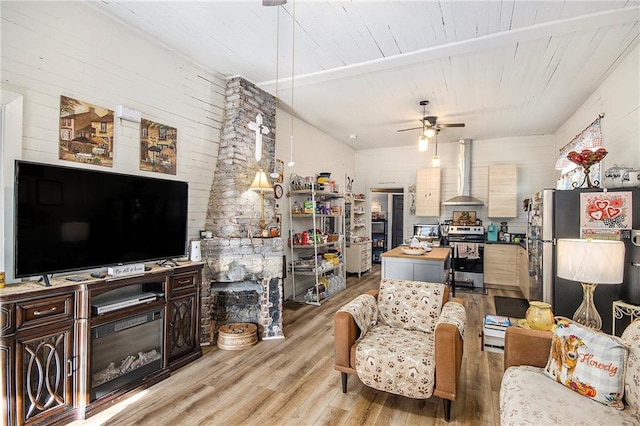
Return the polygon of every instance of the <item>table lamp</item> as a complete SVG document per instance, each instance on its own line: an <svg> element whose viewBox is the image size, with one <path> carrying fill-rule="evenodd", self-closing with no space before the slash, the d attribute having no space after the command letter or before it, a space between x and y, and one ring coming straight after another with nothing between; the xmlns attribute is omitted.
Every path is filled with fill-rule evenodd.
<svg viewBox="0 0 640 426"><path fill-rule="evenodd" d="M266 231L266 224L264 216L264 191L273 191L273 188L268 179L264 171L261 168L256 174L253 182L250 187L250 189L255 191L259 191L260 195L261 207L261 219L260 221L261 231Z"/></svg>
<svg viewBox="0 0 640 426"><path fill-rule="evenodd" d="M593 298L594 292L598 284L618 284L623 282L625 246L623 242L619 241L582 239L557 239L557 276L564 279L581 282L583 290L583 301L574 314L573 320L588 327L598 330L602 327L602 320L596 309Z"/></svg>

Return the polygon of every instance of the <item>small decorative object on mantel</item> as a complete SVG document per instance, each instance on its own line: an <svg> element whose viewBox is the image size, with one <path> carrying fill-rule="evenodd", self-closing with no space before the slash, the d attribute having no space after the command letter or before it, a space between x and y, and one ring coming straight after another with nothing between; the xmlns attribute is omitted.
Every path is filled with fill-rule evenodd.
<svg viewBox="0 0 640 426"><path fill-rule="evenodd" d="M575 182L571 185L575 188L579 188L583 186L586 181L587 185L587 188L598 188L601 183L597 180L591 181L589 174L592 166L600 162L608 153L605 148L599 148L595 151L587 149L582 150L581 153L574 151L568 152L567 158L574 163L583 167L585 176L584 180L579 183Z"/></svg>

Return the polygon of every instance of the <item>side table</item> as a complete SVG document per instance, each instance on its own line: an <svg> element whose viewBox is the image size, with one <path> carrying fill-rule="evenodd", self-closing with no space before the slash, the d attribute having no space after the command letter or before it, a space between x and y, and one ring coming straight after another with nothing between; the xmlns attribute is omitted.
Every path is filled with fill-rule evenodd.
<svg viewBox="0 0 640 426"><path fill-rule="evenodd" d="M616 320L621 320L624 316L630 317L630 323L636 318L640 318L640 306L632 305L623 301L619 300L620 301L614 301L612 305L612 334L616 336Z"/></svg>

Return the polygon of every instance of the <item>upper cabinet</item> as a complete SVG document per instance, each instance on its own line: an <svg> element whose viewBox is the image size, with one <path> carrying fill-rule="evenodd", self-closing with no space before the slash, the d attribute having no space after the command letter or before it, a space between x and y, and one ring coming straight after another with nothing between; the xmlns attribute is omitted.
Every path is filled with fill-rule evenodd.
<svg viewBox="0 0 640 426"><path fill-rule="evenodd" d="M431 168L427 169L420 169L417 171L416 184L416 216L440 216L440 202L441 172L440 168Z"/></svg>
<svg viewBox="0 0 640 426"><path fill-rule="evenodd" d="M517 217L517 165L491 165L489 169L488 217L509 218Z"/></svg>

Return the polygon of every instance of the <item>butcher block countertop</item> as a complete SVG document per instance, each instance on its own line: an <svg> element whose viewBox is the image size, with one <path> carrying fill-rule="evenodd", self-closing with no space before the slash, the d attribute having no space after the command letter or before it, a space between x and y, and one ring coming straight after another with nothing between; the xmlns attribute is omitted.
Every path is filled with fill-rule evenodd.
<svg viewBox="0 0 640 426"><path fill-rule="evenodd" d="M382 254L382 258L400 258L420 260L431 261L438 261L443 262L447 259L450 254L450 248L440 247L433 247L431 251L426 253L422 255L409 255L405 254L401 251L401 247L397 247Z"/></svg>

